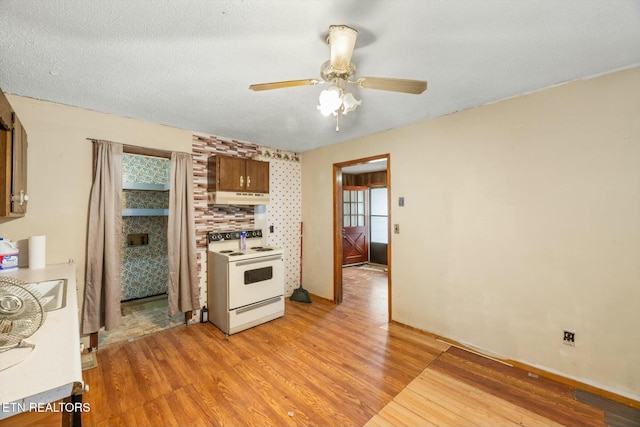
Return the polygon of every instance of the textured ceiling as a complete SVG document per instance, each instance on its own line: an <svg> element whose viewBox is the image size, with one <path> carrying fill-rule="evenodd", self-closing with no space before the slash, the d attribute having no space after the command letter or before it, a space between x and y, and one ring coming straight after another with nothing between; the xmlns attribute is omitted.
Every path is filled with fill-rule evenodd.
<svg viewBox="0 0 640 427"><path fill-rule="evenodd" d="M608 0L445 1L366 0L351 1L251 0L217 1L203 0L158 1L0 0L0 87L6 92L191 130L301 152L550 87L557 84L640 65L640 2ZM335 132L335 121L320 114L316 108L321 85L260 92L249 91L249 84L294 79L319 78L320 65L330 57L325 38L331 24L346 24L360 31L353 59L359 76L393 77L428 80L428 90L420 96L365 89L353 90L363 105L340 121L340 132Z"/></svg>

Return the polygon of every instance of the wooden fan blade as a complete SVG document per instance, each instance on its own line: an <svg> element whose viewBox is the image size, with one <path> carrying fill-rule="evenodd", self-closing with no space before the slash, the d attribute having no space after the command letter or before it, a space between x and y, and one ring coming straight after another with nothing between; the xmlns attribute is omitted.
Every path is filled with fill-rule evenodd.
<svg viewBox="0 0 640 427"><path fill-rule="evenodd" d="M371 77L363 77L357 79L354 83L359 87L382 90L392 91L413 94L422 94L427 88L427 82L425 81L404 79Z"/></svg>
<svg viewBox="0 0 640 427"><path fill-rule="evenodd" d="M301 86L314 85L321 83L321 81L316 79L304 79L300 80L296 80L276 82L249 85L249 89L256 91L260 91L267 90L284 88Z"/></svg>

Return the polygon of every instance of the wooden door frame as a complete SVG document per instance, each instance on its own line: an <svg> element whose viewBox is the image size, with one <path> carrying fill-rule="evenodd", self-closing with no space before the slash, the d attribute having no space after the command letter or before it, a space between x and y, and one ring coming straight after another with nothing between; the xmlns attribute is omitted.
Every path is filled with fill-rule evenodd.
<svg viewBox="0 0 640 427"><path fill-rule="evenodd" d="M343 199L343 185L342 168L348 166L370 162L374 160L386 159L387 163L386 174L387 186L388 220L388 241L387 252L388 284L388 321L392 321L392 282L391 278L392 266L392 261L391 250L392 246L391 235L391 183L390 160L390 154L385 154L352 160L333 164L333 276L333 299L334 303L338 304L342 303L343 297L342 276L342 255L343 247L342 243Z"/></svg>

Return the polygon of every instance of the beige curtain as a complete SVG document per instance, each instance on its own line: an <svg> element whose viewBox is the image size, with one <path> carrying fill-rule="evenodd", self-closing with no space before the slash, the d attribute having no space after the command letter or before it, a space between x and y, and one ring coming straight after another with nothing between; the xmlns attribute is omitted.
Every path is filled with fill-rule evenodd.
<svg viewBox="0 0 640 427"><path fill-rule="evenodd" d="M192 161L190 153L171 153L168 229L169 279L168 299L169 305L169 315L172 316L179 312L185 312L197 309L199 305L199 293L197 275L196 246L194 211Z"/></svg>
<svg viewBox="0 0 640 427"><path fill-rule="evenodd" d="M117 327L121 320L120 302L121 290L121 274L122 210L121 200L122 194L122 159L123 145L108 141L94 141L96 152L96 163L94 180L90 197L87 245L87 265L85 287L83 322L83 333L87 334L97 332L103 326L108 330Z"/></svg>

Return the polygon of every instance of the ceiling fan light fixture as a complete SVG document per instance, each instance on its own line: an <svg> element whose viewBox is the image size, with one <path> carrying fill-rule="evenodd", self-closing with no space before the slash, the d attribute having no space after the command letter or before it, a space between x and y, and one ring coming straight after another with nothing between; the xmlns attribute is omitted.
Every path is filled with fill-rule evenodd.
<svg viewBox="0 0 640 427"><path fill-rule="evenodd" d="M321 91L317 108L324 117L333 116L336 120L336 131L339 131L339 125L340 117L356 110L363 103L356 99L353 94L347 91L347 83L361 88L382 90L419 95L427 89L427 81L392 78L370 77L355 77L356 67L351 61L354 50L358 32L354 29L345 25L331 25L326 39L330 49L330 60L323 63L320 69L321 80L313 79L305 79L255 84L248 86L251 90L260 91L325 83L331 85L328 89Z"/></svg>
<svg viewBox="0 0 640 427"><path fill-rule="evenodd" d="M346 114L355 110L362 102L361 100L357 100L352 93L348 92L343 95L342 99L343 107L343 114L347 115Z"/></svg>
<svg viewBox="0 0 640 427"><path fill-rule="evenodd" d="M322 91L321 92L319 98L319 104L318 108L325 117L329 115L337 112L340 108L342 104L341 90L336 86L332 86L327 89Z"/></svg>
<svg viewBox="0 0 640 427"><path fill-rule="evenodd" d="M317 108L321 113L323 116L327 117L333 114L336 114L334 110L326 106L318 105Z"/></svg>
<svg viewBox="0 0 640 427"><path fill-rule="evenodd" d="M344 25L331 25L330 28L328 40L330 47L330 63L334 69L343 71L348 70L351 63L351 58L354 50L357 37L357 30Z"/></svg>
<svg viewBox="0 0 640 427"><path fill-rule="evenodd" d="M320 92L318 110L325 116L340 114L346 114L355 110L361 103L361 101L356 99L352 93L348 92L336 85L332 85L330 88Z"/></svg>

